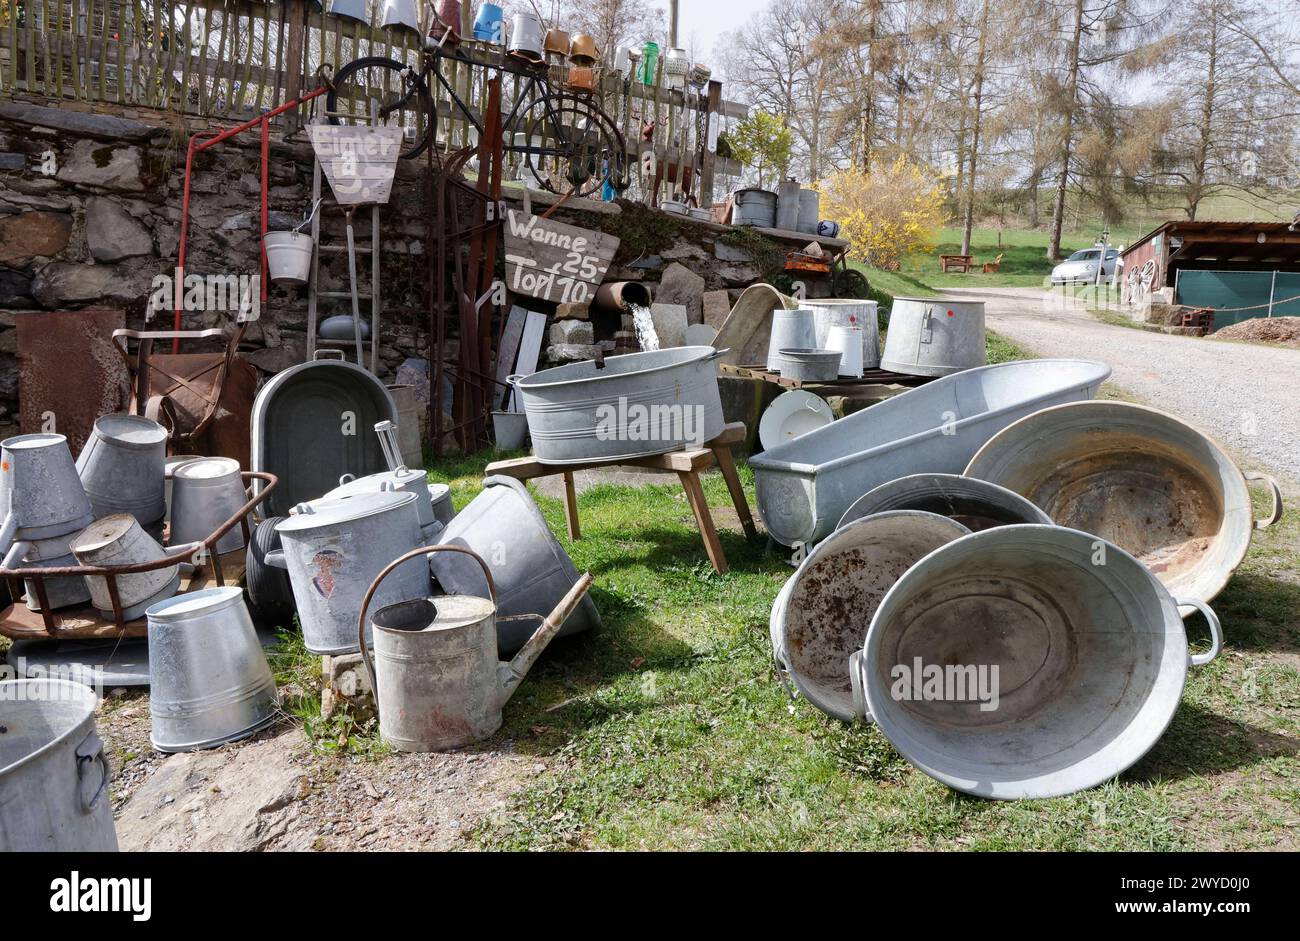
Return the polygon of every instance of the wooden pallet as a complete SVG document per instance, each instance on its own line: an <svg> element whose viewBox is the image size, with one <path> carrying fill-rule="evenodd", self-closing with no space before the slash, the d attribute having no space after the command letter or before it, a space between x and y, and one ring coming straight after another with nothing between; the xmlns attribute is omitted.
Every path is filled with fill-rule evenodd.
<svg viewBox="0 0 1300 941"><path fill-rule="evenodd" d="M0 611L0 634L14 640L70 640L139 638L147 636L147 622L145 618L134 619L120 627L111 619L106 619L90 604L55 610L53 614L58 624L55 630L47 631L41 612L30 610L21 598ZM239 585L244 579L246 557L244 548L220 555L224 585ZM178 594L217 586L212 567L204 565L188 575L182 574Z"/></svg>
<svg viewBox="0 0 1300 941"><path fill-rule="evenodd" d="M804 380L781 376L778 372L769 371L762 365L734 365L722 363L719 367L723 374L743 378L757 379L775 384L788 389L798 389L815 386L852 387L867 385L893 384L914 387L933 381L934 377L909 375L881 369L865 370L862 378L853 378L843 377L832 380Z"/></svg>

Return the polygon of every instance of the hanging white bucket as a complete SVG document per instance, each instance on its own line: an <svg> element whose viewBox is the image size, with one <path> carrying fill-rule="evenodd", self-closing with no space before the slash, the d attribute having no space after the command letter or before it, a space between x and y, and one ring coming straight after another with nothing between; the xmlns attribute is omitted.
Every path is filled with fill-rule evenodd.
<svg viewBox="0 0 1300 941"><path fill-rule="evenodd" d="M309 278L313 246L313 239L309 234L293 231L275 231L266 233L264 239L266 250L269 277L273 282L300 285L306 284Z"/></svg>

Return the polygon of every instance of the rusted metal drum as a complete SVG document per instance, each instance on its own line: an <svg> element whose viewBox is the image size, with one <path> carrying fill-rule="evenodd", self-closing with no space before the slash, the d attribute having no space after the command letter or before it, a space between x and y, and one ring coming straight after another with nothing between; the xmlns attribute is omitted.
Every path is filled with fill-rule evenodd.
<svg viewBox="0 0 1300 941"><path fill-rule="evenodd" d="M903 574L880 603L871 622L863 651L852 658L851 670L857 706L868 712L899 752L923 772L957 790L986 798L1011 799L1060 796L1100 784L1136 763L1163 734L1178 707L1189 667L1209 663L1222 647L1222 633L1216 615L1200 599L1175 598L1131 554L1090 534L1056 526L1012 525L967 535L931 552ZM1192 603L1205 614L1213 641L1209 653L1190 656L1178 602Z"/></svg>
<svg viewBox="0 0 1300 941"><path fill-rule="evenodd" d="M857 519L886 511L904 509L926 511L955 519L974 532L995 526L1022 523L1052 524L1051 518L1029 500L1003 487L982 480L951 474L916 474L898 478L873 489L854 502L840 519L837 529Z"/></svg>
<svg viewBox="0 0 1300 941"><path fill-rule="evenodd" d="M1012 423L991 438L972 458L964 474L996 483L1030 499L1060 525L1089 532L1113 542L1137 557L1175 594L1209 600L1220 592L1244 557L1254 529L1270 525L1281 518L1281 496L1276 482L1264 475L1249 475L1268 484L1274 500L1268 518L1254 520L1246 478L1219 445L1195 428L1158 409L1116 401L1090 401L1050 407Z"/></svg>
<svg viewBox="0 0 1300 941"><path fill-rule="evenodd" d="M97 696L88 686L64 680L25 679L0 682L0 714L5 732L0 733L0 852L112 852L118 849L109 790L110 768L94 723Z"/></svg>
<svg viewBox="0 0 1300 941"><path fill-rule="evenodd" d="M849 657L860 650L873 614L885 594L908 568L931 551L970 532L964 525L936 514L900 509L853 521L827 538L806 557L774 605L770 629L778 675L789 679L803 696L825 713L849 722L856 718L849 669Z"/></svg>

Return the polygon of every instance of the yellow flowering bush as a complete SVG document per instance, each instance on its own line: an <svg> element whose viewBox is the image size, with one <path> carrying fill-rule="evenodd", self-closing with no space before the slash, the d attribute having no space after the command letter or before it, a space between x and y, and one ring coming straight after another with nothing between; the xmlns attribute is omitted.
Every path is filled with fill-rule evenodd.
<svg viewBox="0 0 1300 941"><path fill-rule="evenodd" d="M850 254L877 268L896 270L902 257L934 250L932 237L942 220L943 191L937 181L901 155L892 165L869 173L856 168L835 171L820 185L822 216L840 222L840 237L850 242Z"/></svg>

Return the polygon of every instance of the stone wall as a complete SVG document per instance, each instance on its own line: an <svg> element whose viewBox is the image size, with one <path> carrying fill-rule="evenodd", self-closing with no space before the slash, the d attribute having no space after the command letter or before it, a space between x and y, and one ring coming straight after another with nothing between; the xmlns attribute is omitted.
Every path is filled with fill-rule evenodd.
<svg viewBox="0 0 1300 941"><path fill-rule="evenodd" d="M18 387L14 313L111 305L123 308L130 328L170 329L171 308L147 317L156 276L173 274L178 251L187 135L207 126L177 127L175 116L154 122L104 113L73 112L13 101L0 103L0 436L16 433ZM701 224L629 204L601 206L578 200L557 209L557 219L617 233L623 241L607 278L645 281L656 289L656 300L687 304L692 322L724 316L728 295L762 277L781 257L776 243L725 227ZM197 155L192 182L186 274L253 275L259 270L260 137L254 130ZM390 381L406 358L427 356L428 307L424 258L425 198L421 163L402 161L390 203L381 210L382 309L380 337L381 378ZM250 360L268 375L303 361L306 347L306 289L272 286L258 322L249 330ZM292 142L274 138L270 147L269 228L291 228L309 212L313 160L310 147L302 136ZM322 256L322 291L347 290L345 253ZM185 329L230 325L234 314L211 310L184 313ZM336 208L326 213L323 241L344 244L342 214ZM323 303L321 317L350 311L346 298ZM358 239L369 241L369 213L358 220Z"/></svg>

